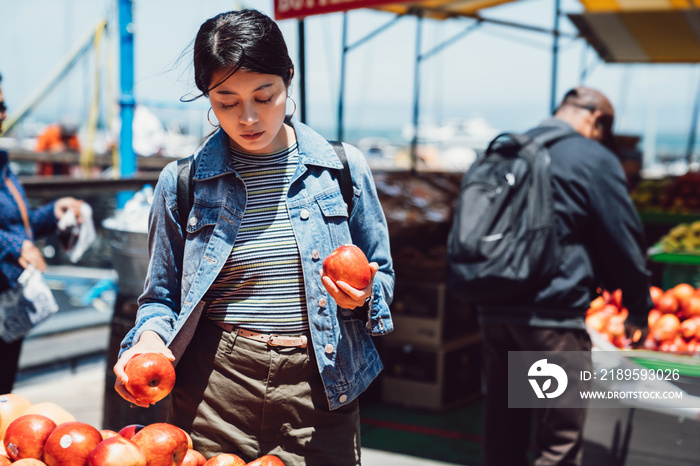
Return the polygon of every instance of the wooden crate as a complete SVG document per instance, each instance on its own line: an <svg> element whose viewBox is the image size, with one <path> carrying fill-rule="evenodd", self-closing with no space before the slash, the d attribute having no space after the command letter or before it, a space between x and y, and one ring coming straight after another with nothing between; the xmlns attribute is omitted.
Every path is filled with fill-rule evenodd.
<svg viewBox="0 0 700 466"><path fill-rule="evenodd" d="M480 338L477 332L462 338L453 340L437 348L389 342L383 342L381 354L385 368L381 376L382 396L383 402L404 407L440 410L455 406L480 396L481 387L480 366Z"/></svg>
<svg viewBox="0 0 700 466"><path fill-rule="evenodd" d="M393 343L405 343L414 344L436 348L448 341L461 338L477 330L476 310L472 304L457 298L448 292L444 283L428 283L409 281L396 282L394 293L394 299L391 305L392 318L394 323L394 331L382 338Z"/></svg>

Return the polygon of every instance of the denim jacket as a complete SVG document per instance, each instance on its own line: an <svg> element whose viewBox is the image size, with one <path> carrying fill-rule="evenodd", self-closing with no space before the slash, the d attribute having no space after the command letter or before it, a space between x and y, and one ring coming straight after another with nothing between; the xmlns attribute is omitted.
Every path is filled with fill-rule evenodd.
<svg viewBox="0 0 700 466"><path fill-rule="evenodd" d="M34 209L30 208L23 188L19 180L9 167L9 157L7 152L0 150L0 291L16 287L18 279L24 269L18 264L23 242L28 238L20 211L16 201L8 187L7 180L11 181L20 193L28 209L28 217L33 236L38 237L45 236L56 230L57 220L54 213L54 202L50 202Z"/></svg>
<svg viewBox="0 0 700 466"><path fill-rule="evenodd" d="M372 175L360 151L353 147L345 146L353 184L353 209L348 209L343 200L337 175L342 165L330 144L321 136L305 125L292 119L291 123L296 133L299 151L299 165L291 181L287 196L287 204L301 258L312 345L331 409L335 409L355 399L381 371L382 365L371 338L394 330L389 308L393 293L394 277L386 220L377 196ZM166 166L159 177L149 218L149 265L143 293L140 297L135 326L122 341L122 352L137 341L143 331L151 330L160 335L179 360L193 335L204 306L201 300L218 275L231 252L246 206L246 188L241 178L232 167L228 150L228 135L219 129L196 156L196 171L194 177L194 205L188 215L186 239L183 239L176 199L177 172L175 162ZM340 245L353 243L365 252L369 260L379 264L365 316L339 308L323 286L319 273L324 258Z"/></svg>

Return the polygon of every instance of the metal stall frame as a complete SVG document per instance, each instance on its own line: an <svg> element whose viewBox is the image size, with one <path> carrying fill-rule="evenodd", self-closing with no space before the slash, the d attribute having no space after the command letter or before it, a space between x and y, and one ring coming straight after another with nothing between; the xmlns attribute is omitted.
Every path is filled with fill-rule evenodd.
<svg viewBox="0 0 700 466"><path fill-rule="evenodd" d="M562 33L559 28L559 19L562 14L559 0L553 0L554 24L552 29L525 24L483 17L478 13L482 9L512 2L516 0L467 0L459 1L449 0L409 2L393 2L385 0L356 0L320 7L308 8L301 4L294 4L284 0L275 0L275 18L279 20L297 18L299 22L300 63L305 63L303 24L305 16L343 11L341 66L337 114L338 118L337 139L342 141L345 135L344 120L344 113L346 62L347 54L380 34L394 25L405 16L416 16L416 34L412 114L413 136L410 146L411 172L415 172L417 167L418 123L420 112L420 76L422 63L486 23L546 34L553 36L552 55L550 106L553 112L556 105L559 44L559 37L579 38L579 35ZM395 17L351 44L347 44L348 12L358 8L373 8L377 10L395 13ZM473 21L466 28L427 51L422 50L422 36L423 22L425 18L441 19L456 18L465 18ZM301 103L302 108L306 108L305 93L305 82L303 74L300 79L302 92ZM305 110L302 115L302 122L306 117Z"/></svg>

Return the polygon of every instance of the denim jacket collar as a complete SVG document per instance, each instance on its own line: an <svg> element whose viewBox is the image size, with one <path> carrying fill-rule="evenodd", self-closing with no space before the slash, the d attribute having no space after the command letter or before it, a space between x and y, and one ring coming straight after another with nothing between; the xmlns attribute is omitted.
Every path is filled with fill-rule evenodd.
<svg viewBox="0 0 700 466"><path fill-rule="evenodd" d="M335 169L342 169L342 164L328 141L303 123L292 117L289 122L295 131L299 148L299 162L304 165L313 165ZM203 180L230 173L235 173L228 153L229 143L227 134L220 128L205 144L198 156L195 180Z"/></svg>
<svg viewBox="0 0 700 466"><path fill-rule="evenodd" d="M291 124L295 131L299 145L299 155L301 163L307 165L314 165L334 169L341 169L343 165L338 158L334 150L327 140L306 125L300 122L293 117L291 120Z"/></svg>

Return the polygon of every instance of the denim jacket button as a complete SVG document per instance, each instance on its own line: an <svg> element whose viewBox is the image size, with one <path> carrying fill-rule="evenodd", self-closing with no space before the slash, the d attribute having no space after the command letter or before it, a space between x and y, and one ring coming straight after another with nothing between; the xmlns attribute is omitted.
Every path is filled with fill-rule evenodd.
<svg viewBox="0 0 700 466"><path fill-rule="evenodd" d="M189 223L191 226L195 226L196 225L198 221L196 217L191 217L189 221Z"/></svg>
<svg viewBox="0 0 700 466"><path fill-rule="evenodd" d="M302 209L300 213L300 218L303 220L305 220L309 218L309 211L306 209Z"/></svg>
<svg viewBox="0 0 700 466"><path fill-rule="evenodd" d="M329 354L333 353L334 349L333 345L329 344L327 344L326 346L325 344L324 351L328 354Z"/></svg>
<svg viewBox="0 0 700 466"><path fill-rule="evenodd" d="M323 307L327 305L327 299L325 298L320 298L318 301L318 305L321 307Z"/></svg>
<svg viewBox="0 0 700 466"><path fill-rule="evenodd" d="M344 403L347 399L347 395L341 395L338 400L340 401L338 402Z"/></svg>
<svg viewBox="0 0 700 466"><path fill-rule="evenodd" d="M320 257L320 252L318 250L314 250L312 253L312 259L314 260L318 260Z"/></svg>

